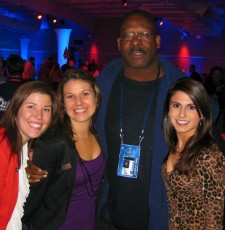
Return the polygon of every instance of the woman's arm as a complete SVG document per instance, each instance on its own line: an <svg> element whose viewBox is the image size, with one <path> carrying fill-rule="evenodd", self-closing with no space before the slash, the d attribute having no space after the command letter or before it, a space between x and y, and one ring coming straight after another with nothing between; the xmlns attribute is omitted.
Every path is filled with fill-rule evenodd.
<svg viewBox="0 0 225 230"><path fill-rule="evenodd" d="M25 210L25 214L22 220L25 223L31 223L34 229L57 229L59 225L63 222L67 209L71 193L75 175L74 168L75 157L74 153L74 149L71 149L62 139L54 137L47 139L42 138L35 144L34 149L33 163L40 168L48 171L48 177L43 179L39 182L32 184L30 189L30 194L26 203Z"/></svg>
<svg viewBox="0 0 225 230"><path fill-rule="evenodd" d="M7 224L10 219L14 209L16 203L18 192L18 177L19 179L18 170L18 159L16 154L11 155L11 150L5 138L0 144L0 198L0 229L6 229Z"/></svg>
<svg viewBox="0 0 225 230"><path fill-rule="evenodd" d="M225 159L222 153L217 149L212 149L212 152L205 155L200 166L199 170L202 182L203 202L205 218L206 222L205 225L205 229L210 230L216 230L223 229L224 204L225 177Z"/></svg>
<svg viewBox="0 0 225 230"><path fill-rule="evenodd" d="M25 205L24 211L24 215L22 219L23 223L30 223L44 197L46 191L55 167L57 167L57 158L60 154L60 146L56 145L56 142L50 143L52 140L45 136L41 137L35 144L33 149L33 153L32 162L30 162L28 166L29 170L29 174L27 169L27 174L32 176L28 179L37 183L32 183L30 187L30 192ZM48 177L41 179L37 179L36 174L41 173L48 170Z"/></svg>

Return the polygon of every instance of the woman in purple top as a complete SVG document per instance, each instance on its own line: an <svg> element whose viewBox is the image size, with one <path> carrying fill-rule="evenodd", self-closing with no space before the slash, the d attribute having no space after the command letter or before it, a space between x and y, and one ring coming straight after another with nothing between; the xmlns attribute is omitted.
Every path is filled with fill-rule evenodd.
<svg viewBox="0 0 225 230"><path fill-rule="evenodd" d="M37 140L34 145L34 154L32 163L48 172L48 176L40 181L31 185L30 194L26 203L24 216L22 220L30 229L39 230L67 230L71 229L86 230L94 230L95 220L96 201L100 193L100 189L103 183L105 168L105 160L93 125L101 99L101 93L93 78L88 72L78 69L69 69L66 73L59 87L58 93L59 99L62 103L62 123Z"/></svg>

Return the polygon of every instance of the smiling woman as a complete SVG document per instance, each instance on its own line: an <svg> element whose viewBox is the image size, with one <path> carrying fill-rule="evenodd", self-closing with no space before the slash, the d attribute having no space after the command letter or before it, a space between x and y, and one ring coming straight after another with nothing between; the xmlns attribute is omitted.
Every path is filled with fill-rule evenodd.
<svg viewBox="0 0 225 230"><path fill-rule="evenodd" d="M57 94L61 103L60 111L62 120L55 129L50 130L37 140L33 147L34 151L32 162L32 167L36 166L48 172L48 176L31 185L30 192L25 207L25 212L22 221L27 225L28 229L43 230L41 229L55 230L82 229L91 230L95 229L95 218L96 204L100 197L105 175L105 159L100 145L98 136L94 128L95 119L101 100L101 93L95 80L89 72L79 69L69 69L60 83ZM31 178L35 176L34 169L31 173Z"/></svg>
<svg viewBox="0 0 225 230"><path fill-rule="evenodd" d="M22 143L24 144L31 138L35 138L39 136L48 126L50 122L51 118L52 106L51 97L50 99L49 95L38 93L32 93L23 103L21 107L18 112L18 116L17 123L19 129L22 137Z"/></svg>
<svg viewBox="0 0 225 230"><path fill-rule="evenodd" d="M212 121L210 104L208 103L209 97L201 83L190 78L184 78L176 81L170 88L164 105L163 130L166 142L170 149L170 152L162 168L162 173L167 191L168 199L169 221L169 229L214 229L223 230L225 179L225 158L223 154L219 149L212 137Z"/></svg>
<svg viewBox="0 0 225 230"><path fill-rule="evenodd" d="M27 164L28 155L27 144L30 139L39 137L43 133L45 132L48 127L58 120L58 104L51 89L44 83L38 82L30 82L20 86L13 96L0 124L0 169L0 229L9 229L11 230L22 229L21 218L23 214L23 205L29 192L29 185L28 180L26 177L25 168Z"/></svg>

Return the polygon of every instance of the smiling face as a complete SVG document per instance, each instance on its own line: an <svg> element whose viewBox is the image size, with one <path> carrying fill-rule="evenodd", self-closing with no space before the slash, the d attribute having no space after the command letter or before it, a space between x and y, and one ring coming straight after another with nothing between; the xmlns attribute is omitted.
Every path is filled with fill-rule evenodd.
<svg viewBox="0 0 225 230"><path fill-rule="evenodd" d="M156 35L152 35L147 39L141 38L135 35L132 40L121 40L119 37L117 40L119 50L124 58L125 64L125 68L140 69L147 68L152 62L156 61L157 51L160 47L160 36ZM136 14L127 18L123 23L121 27L121 31L120 32L122 36L132 33L136 34L146 32L151 33L155 33L152 23L145 17L141 15Z"/></svg>
<svg viewBox="0 0 225 230"><path fill-rule="evenodd" d="M27 98L22 104L18 112L16 120L17 122L18 128L21 134L23 144L24 144L32 138L36 138L42 134L48 127L51 121L52 107L52 102L50 96L46 94L36 93L32 93Z"/></svg>
<svg viewBox="0 0 225 230"><path fill-rule="evenodd" d="M97 104L97 100L93 90L88 82L78 79L71 79L64 85L63 92L64 104L66 112L70 118L70 119L73 125L74 124L87 123L89 126L90 124L93 116L96 110Z"/></svg>
<svg viewBox="0 0 225 230"><path fill-rule="evenodd" d="M199 125L200 119L196 108L193 102L187 94L181 91L176 91L172 97L171 98L169 106L169 111L168 115L171 123L176 131L178 137L180 136L179 135L186 138L193 136L197 129Z"/></svg>

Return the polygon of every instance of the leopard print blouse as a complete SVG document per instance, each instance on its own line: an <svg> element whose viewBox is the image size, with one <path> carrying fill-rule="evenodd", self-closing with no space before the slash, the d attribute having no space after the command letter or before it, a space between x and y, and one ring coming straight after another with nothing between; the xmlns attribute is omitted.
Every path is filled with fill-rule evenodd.
<svg viewBox="0 0 225 230"><path fill-rule="evenodd" d="M225 186L225 157L219 150L217 146L214 143L211 147L205 148L201 155L198 157L195 170L191 173L189 177L184 175L179 175L177 171L175 170L171 172L166 172L166 165L164 162L162 169L162 173L167 192L168 200L169 222L169 230L218 230L223 229L224 204Z"/></svg>

